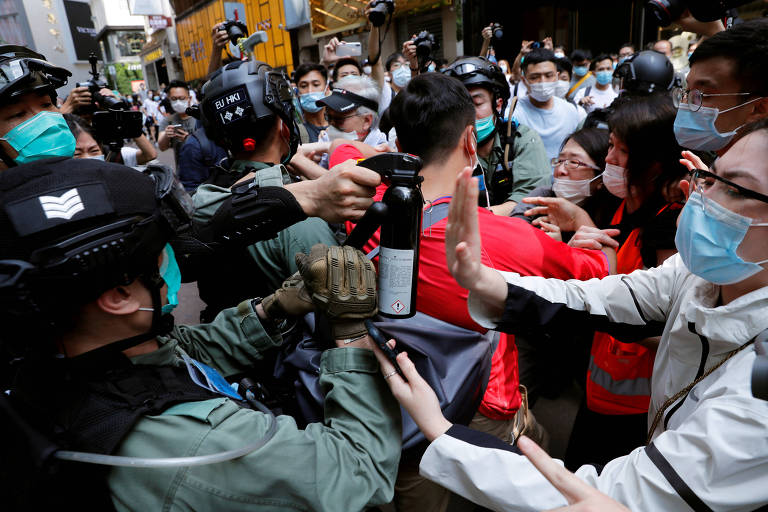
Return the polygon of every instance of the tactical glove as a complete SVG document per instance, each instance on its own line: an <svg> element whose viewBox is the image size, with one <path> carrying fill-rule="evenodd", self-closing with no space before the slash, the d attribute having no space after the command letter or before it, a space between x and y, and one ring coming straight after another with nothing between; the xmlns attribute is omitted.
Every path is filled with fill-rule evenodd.
<svg viewBox="0 0 768 512"><path fill-rule="evenodd" d="M297 272L283 282L282 286L272 294L263 299L262 303L262 307L271 320L279 320L291 316L302 316L309 312L314 311L315 307L309 294L299 273Z"/></svg>
<svg viewBox="0 0 768 512"><path fill-rule="evenodd" d="M364 321L377 313L376 273L372 264L361 251L348 246L335 246L329 248L323 244L315 244L308 256L302 253L296 255L297 266L306 286L311 293L312 300L319 311L323 312L330 318L333 328L333 334L336 339L351 339L367 334Z"/></svg>

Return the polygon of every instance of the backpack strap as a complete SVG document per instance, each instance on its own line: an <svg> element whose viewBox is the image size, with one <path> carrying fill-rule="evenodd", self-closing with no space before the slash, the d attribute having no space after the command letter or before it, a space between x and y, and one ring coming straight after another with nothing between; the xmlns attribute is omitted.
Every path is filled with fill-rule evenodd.
<svg viewBox="0 0 768 512"><path fill-rule="evenodd" d="M586 88L584 96L585 97L589 96L591 92L592 87L591 85Z"/></svg>
<svg viewBox="0 0 768 512"><path fill-rule="evenodd" d="M423 231L444 219L448 217L450 207L450 203L441 203L437 205L431 205L427 212L426 221L424 215L422 218L422 231ZM377 246L366 255L369 260L371 260L379 254L380 250L380 246Z"/></svg>
<svg viewBox="0 0 768 512"><path fill-rule="evenodd" d="M509 117L507 121L507 128L505 136L502 139L502 144L504 148L502 161L501 163L504 170L509 171L508 164L509 160L510 150L514 148L514 138L519 135L519 122L514 118L513 113L517 103L517 95L512 100Z"/></svg>

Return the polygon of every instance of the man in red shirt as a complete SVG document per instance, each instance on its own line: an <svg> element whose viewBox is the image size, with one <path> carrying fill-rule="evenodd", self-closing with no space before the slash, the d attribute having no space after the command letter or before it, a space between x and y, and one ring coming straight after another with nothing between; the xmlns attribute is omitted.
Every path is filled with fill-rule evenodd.
<svg viewBox="0 0 768 512"><path fill-rule="evenodd" d="M425 200L424 223L428 223L430 215L442 209L438 205L450 202L459 172L467 166L474 168L478 163L475 129L475 108L467 90L459 80L443 75L431 73L414 77L392 102L389 113L397 132L397 144L401 151L417 155L423 160L422 191ZM552 238L519 219L495 215L489 210L478 207L483 263L498 270L516 272L527 275L583 280L608 275L608 262L603 252L573 248ZM481 332L487 331L471 319L466 306L468 292L457 284L448 270L445 256L446 217L423 230L421 237L418 289L416 310L456 325ZM480 408L470 427L494 434L508 442L512 441L510 435L521 400L518 380L517 353L513 336L502 334L493 357L490 379ZM415 476L405 483L402 470L395 488L401 501L397 510L444 510L448 500L447 490L429 488L430 481L418 482ZM368 156L363 147L343 144L331 155L331 163ZM374 199L381 200L386 186L380 186ZM369 242L368 249L378 244L378 233Z"/></svg>

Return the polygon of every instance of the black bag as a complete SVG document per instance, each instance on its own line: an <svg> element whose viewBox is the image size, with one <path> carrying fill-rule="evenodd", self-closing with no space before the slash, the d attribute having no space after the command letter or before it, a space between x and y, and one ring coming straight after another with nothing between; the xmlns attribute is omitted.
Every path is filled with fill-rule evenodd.
<svg viewBox="0 0 768 512"><path fill-rule="evenodd" d="M456 326L419 312L411 318L394 320L380 317L373 323L388 337L396 339L398 351L406 351L422 377L428 382L436 394L445 417L453 423L468 425L475 414L482 398L489 378L493 351L493 332L482 333ZM293 377L296 401L303 421L307 423L323 421L323 408L324 396L319 385L319 372L321 355L325 347L314 334L314 315L305 316L306 328L301 340L295 344L293 350L286 351L276 365L276 376L280 378ZM413 448L426 440L410 416L403 409L402 414L403 422L402 437L404 450Z"/></svg>

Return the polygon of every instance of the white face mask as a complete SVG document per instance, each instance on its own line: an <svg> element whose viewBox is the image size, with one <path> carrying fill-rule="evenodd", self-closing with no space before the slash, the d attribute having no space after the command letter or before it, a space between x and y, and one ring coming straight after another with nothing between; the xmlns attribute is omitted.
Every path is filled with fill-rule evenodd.
<svg viewBox="0 0 768 512"><path fill-rule="evenodd" d="M603 183L608 191L613 195L622 199L626 198L628 191L626 176L626 169L612 164L606 163L605 170L602 175Z"/></svg>
<svg viewBox="0 0 768 512"><path fill-rule="evenodd" d="M177 113L186 113L186 109L188 105L188 100L175 100L171 102L171 103L173 110Z"/></svg>
<svg viewBox="0 0 768 512"><path fill-rule="evenodd" d="M363 69L364 74L369 75L371 74L372 70L371 66L364 66Z"/></svg>
<svg viewBox="0 0 768 512"><path fill-rule="evenodd" d="M329 125L326 129L326 133L331 141L338 139L341 139L355 141L359 138L357 131L344 132L333 126Z"/></svg>
<svg viewBox="0 0 768 512"><path fill-rule="evenodd" d="M498 66L501 68L502 72L506 73L508 68L507 69L507 65L503 63L502 63Z"/></svg>
<svg viewBox="0 0 768 512"><path fill-rule="evenodd" d="M564 98L570 88L570 82L566 80L558 80L556 83L555 94L557 97Z"/></svg>
<svg viewBox="0 0 768 512"><path fill-rule="evenodd" d="M105 160L105 155L101 154L103 155L88 156L84 157L81 158L89 159L93 159L103 161Z"/></svg>
<svg viewBox="0 0 768 512"><path fill-rule="evenodd" d="M557 81L552 82L540 82L528 85L529 95L535 100L539 102L546 102L554 96L557 85Z"/></svg>
<svg viewBox="0 0 768 512"><path fill-rule="evenodd" d="M554 178L552 189L556 196L567 200L575 204L580 205L586 198L591 196L591 183L601 177L602 173L591 179L581 180L572 180L560 178Z"/></svg>
<svg viewBox="0 0 768 512"><path fill-rule="evenodd" d="M555 52L554 55L557 58L561 58L565 57L565 54L561 52Z"/></svg>

